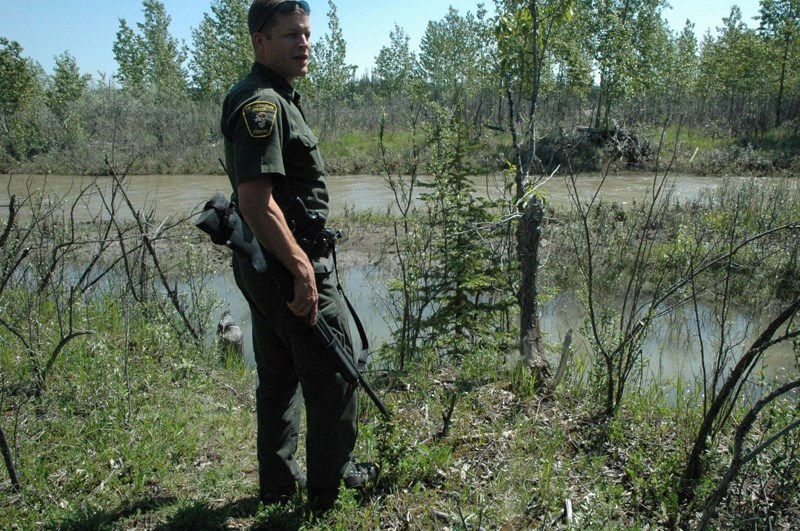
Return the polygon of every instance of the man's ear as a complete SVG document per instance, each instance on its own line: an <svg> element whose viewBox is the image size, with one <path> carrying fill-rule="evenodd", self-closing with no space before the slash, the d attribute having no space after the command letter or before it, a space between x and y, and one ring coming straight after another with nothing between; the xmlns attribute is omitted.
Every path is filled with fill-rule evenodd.
<svg viewBox="0 0 800 531"><path fill-rule="evenodd" d="M271 41L271 36L268 35L264 32L258 32L254 34L253 34L252 38L254 42L254 44L257 40L259 43L265 43L269 41Z"/></svg>
<svg viewBox="0 0 800 531"><path fill-rule="evenodd" d="M265 53L268 39L269 40L265 34L259 32L255 32L251 37L253 48L256 57L258 60L262 60Z"/></svg>

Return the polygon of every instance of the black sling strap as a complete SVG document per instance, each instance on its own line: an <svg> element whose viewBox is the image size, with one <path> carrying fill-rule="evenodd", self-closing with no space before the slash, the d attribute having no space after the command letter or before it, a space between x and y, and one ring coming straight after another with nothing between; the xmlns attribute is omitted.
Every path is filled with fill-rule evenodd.
<svg viewBox="0 0 800 531"><path fill-rule="evenodd" d="M332 253L337 289L345 302L352 317L360 338L361 344L361 352L357 359L357 363L359 372L363 372L365 368L370 355L368 339L363 325L354 307L346 295L339 278L336 250L334 245Z"/></svg>

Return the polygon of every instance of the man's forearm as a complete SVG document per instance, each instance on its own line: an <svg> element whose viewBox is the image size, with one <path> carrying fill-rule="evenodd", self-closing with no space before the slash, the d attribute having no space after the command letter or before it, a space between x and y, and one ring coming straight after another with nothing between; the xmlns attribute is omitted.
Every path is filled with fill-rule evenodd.
<svg viewBox="0 0 800 531"><path fill-rule="evenodd" d="M289 227L281 208L274 200L271 193L272 188L267 177L254 181L249 181L239 186L238 191L240 209L248 225L260 243L296 277L308 274L309 269L313 272L310 262L307 256L297 243Z"/></svg>
<svg viewBox="0 0 800 531"><path fill-rule="evenodd" d="M282 211L272 197L272 179L265 175L260 178L242 183L238 187L239 207L249 227L261 244L282 263L294 278L292 289L293 298L288 304L289 309L298 316L307 316L311 325L315 324L318 313L318 296L313 266L306 254L297 242L288 226Z"/></svg>
<svg viewBox="0 0 800 531"><path fill-rule="evenodd" d="M299 245L288 226L283 212L274 200L270 200L266 209L266 214L263 220L259 225L260 229L256 236L265 248L289 270L294 277L302 276L310 271L313 277L313 268L307 255Z"/></svg>

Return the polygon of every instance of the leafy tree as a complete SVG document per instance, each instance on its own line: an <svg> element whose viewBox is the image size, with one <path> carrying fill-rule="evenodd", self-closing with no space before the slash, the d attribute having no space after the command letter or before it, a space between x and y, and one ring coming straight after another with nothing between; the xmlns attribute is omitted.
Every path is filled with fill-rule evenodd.
<svg viewBox="0 0 800 531"><path fill-rule="evenodd" d="M678 97L694 93L699 73L699 68L698 45L694 29L696 25L687 20L684 27L675 40L675 50L671 67L673 71L669 73L668 78L674 85L676 89L675 94Z"/></svg>
<svg viewBox="0 0 800 531"><path fill-rule="evenodd" d="M682 30L678 33L660 32L653 45L658 47L659 59L648 75L651 81L639 86L632 99L635 116L642 123L662 123L665 118L678 114L682 116L685 124L687 116L697 124L702 120L701 114L695 109L699 71L698 43L694 32L694 24L687 20Z"/></svg>
<svg viewBox="0 0 800 531"><path fill-rule="evenodd" d="M44 94L47 107L56 119L45 122L49 127L49 137L63 146L73 145L83 132L82 121L78 107L78 103L86 92L91 76L87 74L81 75L76 60L67 51L55 58L55 68Z"/></svg>
<svg viewBox="0 0 800 531"><path fill-rule="evenodd" d="M247 14L250 4L250 0L213 0L211 7L211 14L205 13L199 27L192 31L194 46L194 51L190 65L193 72L193 83L199 94L219 100L226 93L227 89L248 71L253 61L251 40L247 28Z"/></svg>
<svg viewBox="0 0 800 531"><path fill-rule="evenodd" d="M143 0L144 23L137 23L139 33L134 32L124 19L120 19L120 28L113 46L114 54L119 66L118 78L125 88L137 93L145 89L152 89L159 98L179 99L185 97L187 89L186 73L182 65L186 61L188 54L186 46L178 42L169 32L170 17L166 12L164 5L157 0Z"/></svg>
<svg viewBox="0 0 800 531"><path fill-rule="evenodd" d="M783 122L783 112L784 98L788 80L794 75L794 88L800 92L800 81L797 77L800 66L800 0L761 0L759 32L766 40L770 46L770 54L779 67L775 115L775 124L778 128Z"/></svg>
<svg viewBox="0 0 800 531"><path fill-rule="evenodd" d="M348 86L353 82L356 66L346 64L346 42L342 33L336 7L333 1L329 0L328 23L329 32L323 35L314 47L308 79L309 85L308 89L309 97L324 109L326 118L323 126L329 130L335 128L337 109L346 101L348 94Z"/></svg>
<svg viewBox="0 0 800 531"><path fill-rule="evenodd" d="M674 88L671 80L667 76L674 51L672 36L665 20L660 15L661 4L653 3L648 6L637 14L635 25L638 30L636 34L635 51L635 65L630 80L632 94L653 94L657 96L671 92Z"/></svg>
<svg viewBox="0 0 800 531"><path fill-rule="evenodd" d="M652 66L657 63L659 47L654 44L653 39L663 35L663 23L659 14L666 0L588 0L582 4L582 15L587 23L589 31L587 32L600 80L599 95L595 125L599 127L601 123L608 127L613 104L638 90L637 84L647 86L647 80L653 75Z"/></svg>
<svg viewBox="0 0 800 531"><path fill-rule="evenodd" d="M536 2L530 5L516 0L506 0L498 2L498 19L495 33L499 52L499 74L502 79L503 90L510 93L517 101L530 103L530 113L535 114L538 110L539 97L546 85L552 86L554 66L552 45L556 39L553 29L560 15L571 17L571 12L564 9L561 2ZM532 119L531 126L536 127L536 122Z"/></svg>
<svg viewBox="0 0 800 531"><path fill-rule="evenodd" d="M116 77L123 87L134 93L139 93L144 90L146 77L146 60L143 39L132 30L124 19L120 19L120 28L117 33L113 48L114 55L119 67Z"/></svg>
<svg viewBox="0 0 800 531"><path fill-rule="evenodd" d="M554 77L554 89L557 85L559 91L569 91L578 94L584 94L593 86L592 67L592 55L583 34L585 27L581 22L580 17L575 17L576 9L572 8L565 12L564 18L569 20L568 24L559 23L557 32L550 34L548 46L552 55L552 70Z"/></svg>
<svg viewBox="0 0 800 531"><path fill-rule="evenodd" d="M32 106L41 94L41 87L37 77L41 69L29 59L22 56L23 49L19 43L0 36L0 133L2 137L3 151L0 155L0 162L9 157L15 160L20 160L39 148L43 140L38 131L38 121L33 114Z"/></svg>
<svg viewBox="0 0 800 531"><path fill-rule="evenodd" d="M767 58L764 44L755 31L744 24L741 18L741 10L733 5L729 17L723 18L723 26L718 28L719 36L714 40L709 34L705 37L700 58L701 84L705 91L704 96L711 101L718 102L718 109L715 113L723 119L734 135L749 134L757 128L766 128L766 123L759 123L760 114L757 110L758 101L772 92L770 85L765 86L764 79L771 79L770 72L772 68Z"/></svg>
<svg viewBox="0 0 800 531"><path fill-rule="evenodd" d="M37 87L36 72L30 60L22 56L22 47L18 42L9 40L4 37L0 37L0 111L5 115L10 114L15 110L26 105L32 98L36 91Z"/></svg>
<svg viewBox="0 0 800 531"><path fill-rule="evenodd" d="M377 94L389 101L397 95L405 95L419 78L419 63L415 53L410 49L409 42L410 38L401 27L396 24L390 34L390 44L381 48L375 60L374 79Z"/></svg>
<svg viewBox="0 0 800 531"><path fill-rule="evenodd" d="M446 103L454 107L459 100L469 103L470 99L481 91L487 72L492 46L488 39L489 35L488 26L485 20L485 11L481 8L475 16L469 12L463 17L451 6L442 21L430 21L422 38L420 46L420 63L426 80L430 87L435 101Z"/></svg>
<svg viewBox="0 0 800 531"><path fill-rule="evenodd" d="M86 92L91 76L87 74L81 75L76 60L67 51L55 58L55 67L50 86L46 91L46 101L51 111L61 122L65 122L72 111L70 107L76 103Z"/></svg>

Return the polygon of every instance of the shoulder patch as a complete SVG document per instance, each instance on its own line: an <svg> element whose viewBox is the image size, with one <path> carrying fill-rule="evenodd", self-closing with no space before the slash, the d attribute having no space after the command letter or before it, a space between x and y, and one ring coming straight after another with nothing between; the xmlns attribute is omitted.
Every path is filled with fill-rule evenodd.
<svg viewBox="0 0 800 531"><path fill-rule="evenodd" d="M249 134L254 138L266 138L271 134L277 112L277 107L274 103L261 101L256 101L248 104L242 110L245 121Z"/></svg>

